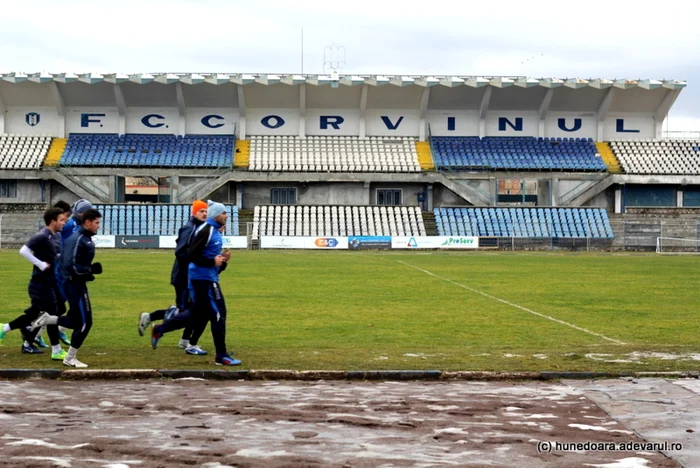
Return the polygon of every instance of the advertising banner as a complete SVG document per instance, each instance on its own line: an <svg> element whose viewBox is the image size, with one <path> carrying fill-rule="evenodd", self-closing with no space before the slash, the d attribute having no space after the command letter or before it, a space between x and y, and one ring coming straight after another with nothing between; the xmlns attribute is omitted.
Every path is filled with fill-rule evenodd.
<svg viewBox="0 0 700 468"><path fill-rule="evenodd" d="M475 237L453 236L454 237L428 236L421 237L416 236L412 237L391 237L391 249L475 249L479 247L479 238Z"/></svg>
<svg viewBox="0 0 700 468"><path fill-rule="evenodd" d="M248 249L248 240L246 236L223 236L223 248L236 249Z"/></svg>
<svg viewBox="0 0 700 468"><path fill-rule="evenodd" d="M320 249L335 250L348 248L348 239L343 237L294 237L272 236L264 236L260 238L260 249Z"/></svg>
<svg viewBox="0 0 700 468"><path fill-rule="evenodd" d="M93 244L94 242L95 247L100 248L115 248L115 236L107 235L96 235L92 237Z"/></svg>
<svg viewBox="0 0 700 468"><path fill-rule="evenodd" d="M176 248L176 242L177 236L159 236L159 248L172 248L172 249Z"/></svg>
<svg viewBox="0 0 700 468"><path fill-rule="evenodd" d="M390 249L392 245L392 238L389 236L353 236L348 238L348 248L352 250L375 249Z"/></svg>
<svg viewBox="0 0 700 468"><path fill-rule="evenodd" d="M479 237L451 236L415 236L413 237L392 237L392 249L476 249L479 245Z"/></svg>
<svg viewBox="0 0 700 468"><path fill-rule="evenodd" d="M154 249L159 248L159 236L116 236L116 247L124 249L130 248L149 249Z"/></svg>
<svg viewBox="0 0 700 468"><path fill-rule="evenodd" d="M245 249L248 247L247 238L246 236L223 236L223 248L234 249ZM176 242L177 236L159 236L159 248L176 248Z"/></svg>
<svg viewBox="0 0 700 468"><path fill-rule="evenodd" d="M436 238L440 244L438 248L449 249L477 249L479 246L479 237L459 236L437 236Z"/></svg>

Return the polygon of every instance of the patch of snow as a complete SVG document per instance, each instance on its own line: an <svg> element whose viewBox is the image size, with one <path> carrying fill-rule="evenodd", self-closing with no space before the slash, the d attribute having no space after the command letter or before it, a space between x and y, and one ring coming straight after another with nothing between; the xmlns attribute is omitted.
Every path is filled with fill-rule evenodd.
<svg viewBox="0 0 700 468"><path fill-rule="evenodd" d="M587 430L607 432L614 432L628 434L633 434L632 431L608 429L604 427L600 426L593 426L574 423L568 425L569 427L578 428L583 430Z"/></svg>

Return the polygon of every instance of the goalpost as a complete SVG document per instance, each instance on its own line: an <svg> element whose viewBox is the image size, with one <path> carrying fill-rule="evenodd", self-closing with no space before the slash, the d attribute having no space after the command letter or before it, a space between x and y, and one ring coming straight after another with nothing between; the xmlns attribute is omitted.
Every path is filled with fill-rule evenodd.
<svg viewBox="0 0 700 468"><path fill-rule="evenodd" d="M661 237L657 237L656 248L656 253L661 254L700 254L700 239L684 238Z"/></svg>

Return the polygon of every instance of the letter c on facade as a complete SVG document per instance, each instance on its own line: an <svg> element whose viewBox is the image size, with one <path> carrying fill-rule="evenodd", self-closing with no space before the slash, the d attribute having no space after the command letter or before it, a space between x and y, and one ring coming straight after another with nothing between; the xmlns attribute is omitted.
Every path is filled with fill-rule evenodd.
<svg viewBox="0 0 700 468"><path fill-rule="evenodd" d="M161 122L155 123L151 122L152 119L157 119L164 120L166 119L162 116L158 114L150 114L145 116L141 119L141 121L144 126L151 128L159 128L164 126L165 124Z"/></svg>
<svg viewBox="0 0 700 468"><path fill-rule="evenodd" d="M204 116L201 120L201 123L206 127L214 129L219 128L224 126L224 123L213 123L210 121L214 119L223 121L225 119L221 116L217 115L206 115L208 116Z"/></svg>

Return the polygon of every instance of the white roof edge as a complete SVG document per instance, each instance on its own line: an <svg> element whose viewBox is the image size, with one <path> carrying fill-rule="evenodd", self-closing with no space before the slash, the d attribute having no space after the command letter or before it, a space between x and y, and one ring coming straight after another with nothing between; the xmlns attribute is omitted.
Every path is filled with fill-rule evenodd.
<svg viewBox="0 0 700 468"><path fill-rule="evenodd" d="M514 76L447 75L365 74L340 74L340 80L345 84L359 84L363 82L374 85L388 83L406 86L431 86L439 83L451 86L466 84L473 86L487 85L498 87L510 86L514 84L525 87L536 86L554 87L563 84L574 89L589 87L599 88L614 86L626 89L637 87L645 89L656 89L660 87L668 89L681 89L687 86L687 80L636 78L620 78L584 77L569 78ZM196 84L215 81L224 82L229 76L231 82L243 85L253 82L264 84L275 84L281 81L292 84L319 80L322 74L270 73L184 73L166 72L129 74L116 72L100 74L94 73L75 73L63 72L59 73L41 72L26 73L18 72L0 72L0 80L12 83L19 83L30 77L37 82L54 81L64 83L76 81L75 77L84 77L81 81L92 83L107 81L126 81L130 78L133 83L148 83L154 81L161 83L170 83L178 81Z"/></svg>

